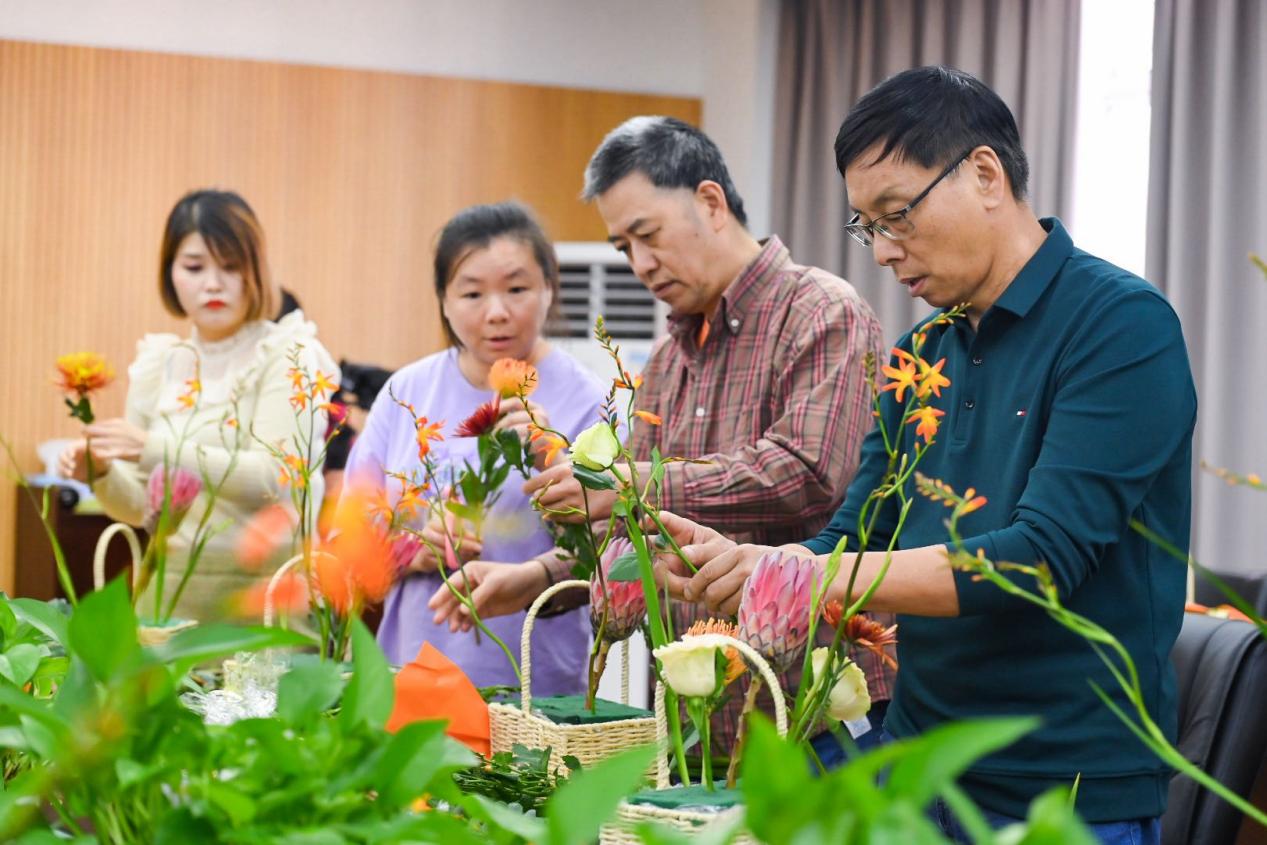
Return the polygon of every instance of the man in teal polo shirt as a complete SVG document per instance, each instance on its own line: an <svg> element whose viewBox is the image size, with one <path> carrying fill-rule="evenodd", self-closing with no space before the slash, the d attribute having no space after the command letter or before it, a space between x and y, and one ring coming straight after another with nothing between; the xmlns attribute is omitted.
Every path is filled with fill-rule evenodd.
<svg viewBox="0 0 1267 845"><path fill-rule="evenodd" d="M967 318L928 328L923 358L941 360L952 384L933 405L946 413L920 470L962 491L973 486L989 503L960 522L966 548L998 561L1049 564L1063 603L1114 632L1134 657L1151 714L1173 736L1176 724L1175 683L1169 655L1181 625L1186 568L1129 527L1135 518L1185 550L1189 542L1191 447L1197 401L1179 321L1164 297L1146 281L1076 248L1058 219L1038 220L1026 202L1027 164L1013 117L1001 99L977 79L958 71L931 66L904 72L868 92L847 115L836 140L836 156L855 215L846 230L917 297L942 310L968 302ZM1025 713L1042 717L1041 727L1012 746L977 763L961 782L997 827L1024 816L1030 800L1049 788L1081 778L1076 807L1103 842L1157 842L1170 773L1096 697L1089 680L1110 692L1123 711L1131 708L1091 647L1033 607L948 566L945 508L918 496L901 534L893 565L869 607L900 613L900 673L885 727L894 737L911 737L950 720ZM659 566L671 590L723 612L734 612L744 582L763 549L736 545L710 530L676 518L670 527L701 569L693 578L667 558ZM822 560L846 534L853 550L859 509L885 472L887 457L877 429L864 442L860 468L829 528L794 549ZM901 407L886 393L881 412L887 430L901 429L903 450L914 453L915 426L903 424ZM855 594L860 594L884 559L881 551L867 552ZM897 522L891 508L871 538L872 549L884 549ZM944 807L935 807L938 820L952 837L968 841ZM844 600L845 577L833 585L833 596ZM911 333L896 345L910 351Z"/></svg>

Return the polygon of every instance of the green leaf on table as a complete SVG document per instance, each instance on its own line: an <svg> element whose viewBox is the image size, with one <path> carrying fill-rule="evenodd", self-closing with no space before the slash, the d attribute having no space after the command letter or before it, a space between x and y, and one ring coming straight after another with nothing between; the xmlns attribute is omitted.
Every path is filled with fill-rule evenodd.
<svg viewBox="0 0 1267 845"><path fill-rule="evenodd" d="M383 728L392 711L395 691L394 682L387 659L373 636L359 618L352 618L353 676L345 688L339 719L344 728L350 728L360 723L375 728Z"/></svg>
<svg viewBox="0 0 1267 845"><path fill-rule="evenodd" d="M296 659L289 670L280 679L277 697L277 715L292 725L305 723L333 706L343 688L340 665L332 661Z"/></svg>
<svg viewBox="0 0 1267 845"><path fill-rule="evenodd" d="M572 467L573 475L582 486L591 490L614 490L616 486L614 479L605 473L574 463Z"/></svg>
<svg viewBox="0 0 1267 845"><path fill-rule="evenodd" d="M101 590L90 593L81 600L70 620L68 630L70 649L81 658L93 676L100 681L109 681L140 660L141 650L137 637L137 619L131 604L124 576L119 576Z"/></svg>
<svg viewBox="0 0 1267 845"><path fill-rule="evenodd" d="M646 770L656 753L654 746L640 746L619 753L575 774L551 798L547 805L547 845L586 845L597 840L601 825L612 817L620 801L644 782Z"/></svg>
<svg viewBox="0 0 1267 845"><path fill-rule="evenodd" d="M607 580L613 582L635 582L640 580L641 574L639 566L637 552L630 550L620 555L614 560L610 569L606 576Z"/></svg>

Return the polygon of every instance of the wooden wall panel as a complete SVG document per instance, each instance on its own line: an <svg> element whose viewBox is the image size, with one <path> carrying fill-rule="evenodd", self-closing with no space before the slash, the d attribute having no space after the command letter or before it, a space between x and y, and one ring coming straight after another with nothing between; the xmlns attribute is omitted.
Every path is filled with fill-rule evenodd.
<svg viewBox="0 0 1267 845"><path fill-rule="evenodd" d="M439 348L440 335L430 289L431 246L444 219L468 204L517 197L536 207L552 236L560 240L602 239L605 234L594 210L577 201L584 163L605 132L633 114L662 113L699 123L699 100L7 41L0 40L0 432L14 444L25 471L36 468L35 443L77 431L50 384L55 356L83 348L103 352L123 374L138 338L146 331L187 331L162 311L156 291L157 255L164 217L180 194L197 187L231 188L244 194L264 223L274 275L298 295L335 357L393 367ZM0 589L12 586L14 505L12 484L0 484ZM114 415L122 410L125 378L98 400L99 414Z"/></svg>

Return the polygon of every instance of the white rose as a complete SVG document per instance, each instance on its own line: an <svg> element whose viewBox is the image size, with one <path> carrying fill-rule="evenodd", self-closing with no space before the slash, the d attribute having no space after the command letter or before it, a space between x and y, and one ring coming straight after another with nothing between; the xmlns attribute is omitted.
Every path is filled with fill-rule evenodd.
<svg viewBox="0 0 1267 845"><path fill-rule="evenodd" d="M694 636L662 646L654 651L654 656L661 661L662 674L667 685L679 695L687 697L709 697L717 690L716 654L719 646L714 636Z"/></svg>
<svg viewBox="0 0 1267 845"><path fill-rule="evenodd" d="M612 465L620 453L620 444L609 425L603 422L599 422L582 431L574 440L569 451L572 462L596 471L606 470Z"/></svg>
<svg viewBox="0 0 1267 845"><path fill-rule="evenodd" d="M871 704L865 676L856 663L850 662L830 692L827 703L827 712L829 716L840 721L849 722L862 718L869 711ZM816 684L820 682L827 665L829 653L829 647L819 647L812 652L811 659Z"/></svg>

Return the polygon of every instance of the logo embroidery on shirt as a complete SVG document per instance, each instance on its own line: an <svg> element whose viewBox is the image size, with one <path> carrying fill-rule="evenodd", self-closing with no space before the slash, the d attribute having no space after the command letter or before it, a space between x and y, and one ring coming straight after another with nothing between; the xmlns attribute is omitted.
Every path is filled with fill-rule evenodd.
<svg viewBox="0 0 1267 845"><path fill-rule="evenodd" d="M1027 417L1027 410L1023 408L1017 410L1016 415L1018 417Z"/></svg>

